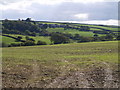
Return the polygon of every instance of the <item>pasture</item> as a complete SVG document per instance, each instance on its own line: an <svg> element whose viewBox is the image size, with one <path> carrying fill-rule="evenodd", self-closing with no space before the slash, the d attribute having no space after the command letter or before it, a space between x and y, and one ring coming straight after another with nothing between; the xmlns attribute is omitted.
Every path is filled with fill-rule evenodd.
<svg viewBox="0 0 120 90"><path fill-rule="evenodd" d="M47 31L52 32L59 32L69 34L76 35L74 34L79 34L80 36L89 37L93 37L94 35L94 33L92 32L85 31L81 31L74 29L63 30L65 29L63 28L48 28ZM103 36L103 34L98 34L99 36ZM90 29L93 30L97 30L95 29Z"/></svg>
<svg viewBox="0 0 120 90"><path fill-rule="evenodd" d="M35 41L35 43L38 43L36 42L40 40L46 42L48 44L50 44L51 43L50 38L49 36L44 37L46 36L39 36L33 37L35 36L29 36L29 38L33 38ZM11 43L15 42L16 44L17 42L14 41L16 40L9 37L3 36L2 36L2 41L10 44ZM26 38L26 35L12 34L5 34L11 36L18 38L16 37L21 36L23 38L20 40L26 40L25 36Z"/></svg>
<svg viewBox="0 0 120 90"><path fill-rule="evenodd" d="M15 43L19 43L21 42L16 42L16 40L12 38L4 36L1 36L1 41L7 44Z"/></svg>

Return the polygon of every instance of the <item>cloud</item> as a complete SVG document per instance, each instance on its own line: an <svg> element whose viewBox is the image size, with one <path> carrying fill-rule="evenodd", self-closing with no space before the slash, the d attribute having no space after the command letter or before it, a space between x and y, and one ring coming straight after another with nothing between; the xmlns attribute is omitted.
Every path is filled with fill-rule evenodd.
<svg viewBox="0 0 120 90"><path fill-rule="evenodd" d="M85 20L88 19L88 14L82 13L74 15L74 17L78 18L79 19Z"/></svg>
<svg viewBox="0 0 120 90"><path fill-rule="evenodd" d="M45 4L49 5L53 5L62 3L66 2L79 3L89 3L102 2L119 2L119 0L1 0L0 3L5 5L11 3L23 2L24 1L31 3L32 2L33 3L34 2L38 2L36 3L47 5Z"/></svg>
<svg viewBox="0 0 120 90"><path fill-rule="evenodd" d="M58 22L66 22L73 23L77 23L90 24L95 24L108 25L119 25L120 26L118 22L118 20L114 20L110 19L111 20L96 20L84 21L55 21ZM119 20L119 22L120 22L120 21Z"/></svg>
<svg viewBox="0 0 120 90"><path fill-rule="evenodd" d="M110 19L111 20L99 20L87 21L83 21L82 23L94 24L98 24L109 25L118 25L118 20L114 20Z"/></svg>
<svg viewBox="0 0 120 90"><path fill-rule="evenodd" d="M7 10L10 9L14 10L25 9L32 4L27 2L29 1L19 1L21 2L10 3L6 5L0 5L3 10Z"/></svg>
<svg viewBox="0 0 120 90"><path fill-rule="evenodd" d="M86 23L102 23L104 24L105 22L108 24L110 21L108 22L107 23L106 20L117 20L118 16L118 3L116 2L104 2L109 0L1 0L5 2L4 3L0 3L0 11L2 11L2 20L3 19L7 18L8 19L12 19L25 18L30 17L36 19L34 20L58 21L72 21L83 22L84 20L88 20L84 22ZM112 21L115 24L116 21ZM2 10L1 9L2 7Z"/></svg>

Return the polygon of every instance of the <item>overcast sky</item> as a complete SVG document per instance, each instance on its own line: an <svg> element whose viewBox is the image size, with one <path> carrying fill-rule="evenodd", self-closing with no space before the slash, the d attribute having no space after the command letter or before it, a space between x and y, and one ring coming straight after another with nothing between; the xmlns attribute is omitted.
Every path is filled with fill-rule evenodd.
<svg viewBox="0 0 120 90"><path fill-rule="evenodd" d="M118 23L118 1L120 0L112 0L114 1L108 0L1 0L0 3L0 10L2 14L0 17L0 19L17 19L19 18L24 19L28 17L32 18L32 19L40 21L40 20L45 21L61 21L78 22L83 23L100 24L117 25Z"/></svg>

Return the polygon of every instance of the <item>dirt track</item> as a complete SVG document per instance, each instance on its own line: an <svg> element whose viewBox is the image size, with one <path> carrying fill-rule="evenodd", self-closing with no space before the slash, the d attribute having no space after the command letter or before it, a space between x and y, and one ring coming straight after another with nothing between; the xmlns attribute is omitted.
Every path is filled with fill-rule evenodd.
<svg viewBox="0 0 120 90"><path fill-rule="evenodd" d="M70 88L68 87L77 88L116 88L120 87L118 85L118 77L115 77L111 74L113 74L112 70L111 70L108 68L104 69L100 67L101 68L96 68L92 71L88 72L75 72L67 76L57 77L57 78L53 80L54 81L47 86L49 88Z"/></svg>

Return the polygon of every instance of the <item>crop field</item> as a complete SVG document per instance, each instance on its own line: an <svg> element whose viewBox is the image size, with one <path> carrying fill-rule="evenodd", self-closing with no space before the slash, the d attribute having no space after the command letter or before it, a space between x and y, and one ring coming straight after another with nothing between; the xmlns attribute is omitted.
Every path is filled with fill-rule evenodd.
<svg viewBox="0 0 120 90"><path fill-rule="evenodd" d="M118 77L118 41L106 41L104 42L98 42L80 43L64 44L40 46L14 47L6 48L2 48L2 57L3 73L2 71L3 77L3 87L8 87L16 88L20 87L25 88L25 87L30 88L28 87L49 88L66 88L70 87L79 88L83 88L90 87L95 88L93 87L102 88L100 87L107 88L114 88L118 87L118 82L119 84Z"/></svg>

